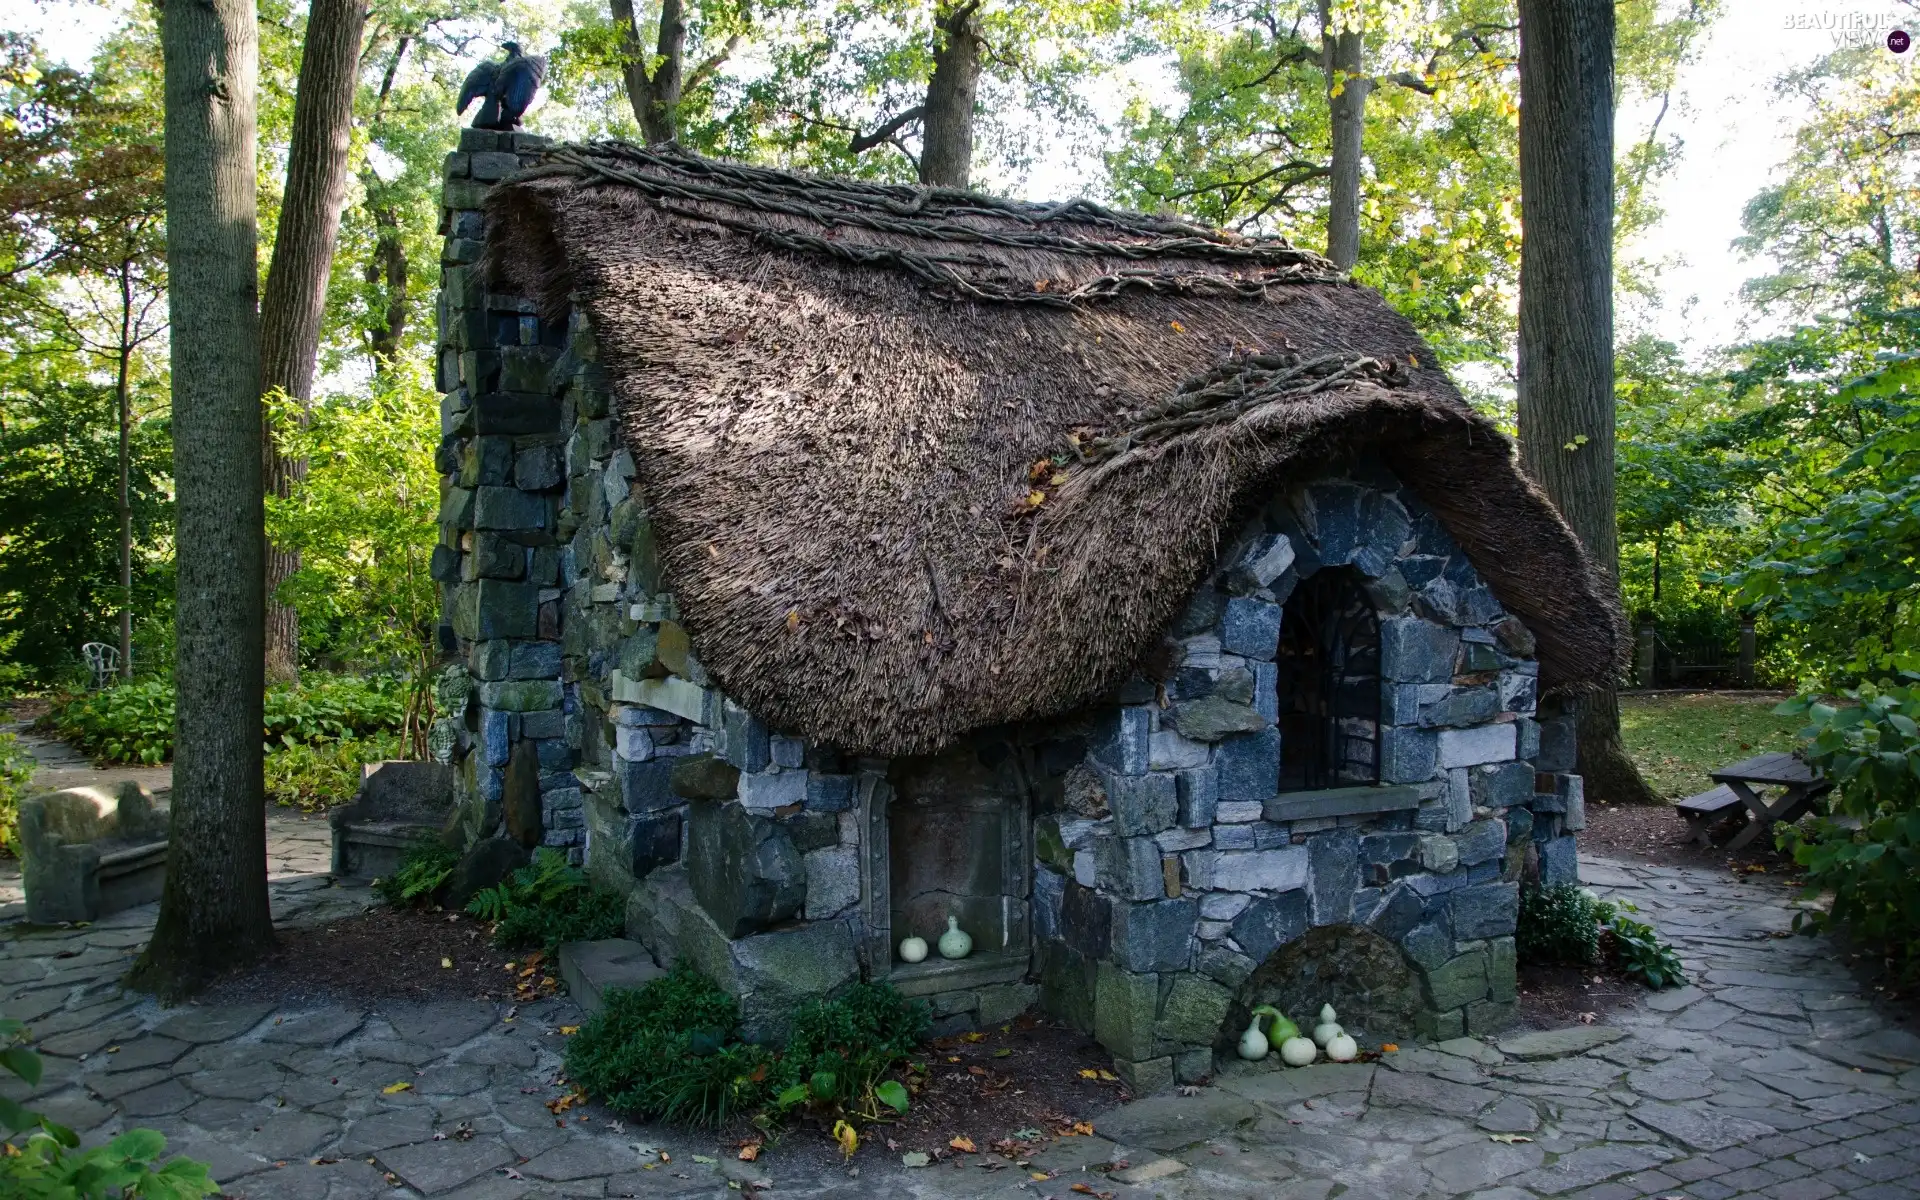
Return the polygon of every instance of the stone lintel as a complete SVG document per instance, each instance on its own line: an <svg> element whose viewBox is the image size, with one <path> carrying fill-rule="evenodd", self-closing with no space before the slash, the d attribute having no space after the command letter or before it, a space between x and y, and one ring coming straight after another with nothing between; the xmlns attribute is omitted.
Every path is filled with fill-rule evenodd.
<svg viewBox="0 0 1920 1200"><path fill-rule="evenodd" d="M1419 791L1414 786L1362 786L1282 793L1264 802L1264 816L1267 821L1280 822L1389 812L1419 808Z"/></svg>

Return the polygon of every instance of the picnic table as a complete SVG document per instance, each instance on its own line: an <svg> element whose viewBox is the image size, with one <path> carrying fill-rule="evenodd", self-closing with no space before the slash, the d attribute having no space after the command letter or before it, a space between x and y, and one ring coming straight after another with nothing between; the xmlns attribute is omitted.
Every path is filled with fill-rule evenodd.
<svg viewBox="0 0 1920 1200"><path fill-rule="evenodd" d="M1694 828L1694 841L1709 845L1710 828L1722 818L1743 810L1749 815L1746 825L1724 846L1729 851L1743 848L1776 822L1794 822L1810 810L1814 801L1832 787L1830 782L1816 775L1806 763L1786 751L1760 754L1709 773L1718 787L1684 800L1677 807ZM1761 789L1780 789L1771 802L1763 796Z"/></svg>

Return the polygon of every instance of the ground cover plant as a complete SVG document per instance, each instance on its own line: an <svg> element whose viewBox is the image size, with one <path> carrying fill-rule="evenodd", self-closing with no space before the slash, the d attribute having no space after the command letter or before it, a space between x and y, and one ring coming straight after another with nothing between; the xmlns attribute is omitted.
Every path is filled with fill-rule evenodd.
<svg viewBox="0 0 1920 1200"><path fill-rule="evenodd" d="M592 887L583 871L569 863L564 853L542 846L531 863L512 872L502 883L475 893L467 907L467 913L494 922L495 943L503 948L540 947L550 954L566 941L595 940L620 936L624 928L624 896L617 892Z"/></svg>
<svg viewBox="0 0 1920 1200"><path fill-rule="evenodd" d="M374 881L373 887L391 906L402 908L430 903L451 877L459 861L459 855L438 838L428 837L417 842L407 850L397 868L388 875Z"/></svg>
<svg viewBox="0 0 1920 1200"><path fill-rule="evenodd" d="M26 796L34 770L34 759L13 734L0 734L0 856L16 853L15 846L19 803Z"/></svg>
<svg viewBox="0 0 1920 1200"><path fill-rule="evenodd" d="M1835 785L1828 799L1828 815L1799 826L1783 826L1778 837L1806 873L1806 899L1832 893L1830 908L1797 912L1794 925L1810 933L1840 925L1858 945L1877 948L1904 983L1920 980L1920 688L1910 681L1847 690L1839 705L1803 695L1780 705L1782 714L1803 717L1807 760Z"/></svg>
<svg viewBox="0 0 1920 1200"><path fill-rule="evenodd" d="M885 1076L907 1062L925 1037L931 1020L925 1004L907 1000L887 984L857 984L839 997L807 1001L795 1014L787 1046L779 1052L738 1040L739 1012L734 998L683 962L666 976L636 990L615 989L605 995L605 1006L568 1042L566 1074L579 1088L626 1116L708 1127L754 1113L766 1128L804 1112L833 1123L836 1140L857 1144L857 1133L843 1123L847 1116L874 1120L909 1109L908 1086Z"/></svg>
<svg viewBox="0 0 1920 1200"><path fill-rule="evenodd" d="M1792 750L1795 732L1801 721L1775 711L1781 695L1694 693L1623 694L1620 703L1623 739L1649 785L1662 797L1677 799L1711 789L1710 771L1762 752Z"/></svg>
<svg viewBox="0 0 1920 1200"><path fill-rule="evenodd" d="M102 1145L82 1150L76 1133L6 1097L0 1097L0 1122L11 1134L0 1146L0 1194L12 1200L106 1200L117 1197L151 1200L193 1200L219 1192L206 1165L180 1156L161 1164L167 1139L153 1129L130 1129ZM39 1085L43 1068L39 1056L24 1045L25 1027L17 1020L0 1020L0 1067L32 1087Z"/></svg>
<svg viewBox="0 0 1920 1200"><path fill-rule="evenodd" d="M300 684L275 686L266 695L262 735L267 746L322 745L399 731L405 718L407 698L406 682L393 677L308 674ZM67 697L56 701L39 724L102 763L161 763L173 757L174 689L171 681L154 679Z"/></svg>
<svg viewBox="0 0 1920 1200"><path fill-rule="evenodd" d="M1607 964L1624 975L1657 990L1684 982L1684 970L1674 949L1660 940L1653 927L1628 915L1637 910L1628 902L1602 900L1588 890L1572 885L1523 888L1516 932L1516 950L1520 963L1531 966Z"/></svg>
<svg viewBox="0 0 1920 1200"><path fill-rule="evenodd" d="M405 757L400 735L389 732L374 733L321 743L294 742L270 745L264 761L265 785L269 801L312 813L350 800L359 787L365 765Z"/></svg>

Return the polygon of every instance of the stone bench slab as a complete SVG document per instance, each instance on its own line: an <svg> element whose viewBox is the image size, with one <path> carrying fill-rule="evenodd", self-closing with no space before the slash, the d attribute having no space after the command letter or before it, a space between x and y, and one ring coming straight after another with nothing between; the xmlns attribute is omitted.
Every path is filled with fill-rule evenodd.
<svg viewBox="0 0 1920 1200"><path fill-rule="evenodd" d="M591 1016L604 1008L603 995L614 988L638 989L668 973L655 964L647 948L639 942L623 938L563 943L559 950L560 975L571 997Z"/></svg>

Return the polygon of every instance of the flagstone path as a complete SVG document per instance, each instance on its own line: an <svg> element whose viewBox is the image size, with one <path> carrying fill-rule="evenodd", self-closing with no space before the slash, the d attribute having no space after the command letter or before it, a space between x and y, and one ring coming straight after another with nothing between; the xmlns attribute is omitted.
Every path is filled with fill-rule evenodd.
<svg viewBox="0 0 1920 1200"><path fill-rule="evenodd" d="M0 1087L98 1140L135 1124L165 1131L173 1149L207 1161L230 1197L265 1198L735 1196L766 1183L772 1196L1053 1199L1110 1195L1115 1200L1400 1200L1412 1197L1635 1199L1641 1197L1900 1200L1920 1199L1920 1040L1874 1009L1822 940L1785 936L1792 915L1778 882L1586 859L1582 871L1598 890L1631 899L1681 950L1694 985L1649 996L1600 1026L1402 1049L1379 1064L1236 1072L1195 1094L1154 1096L1094 1118L1097 1136L1060 1139L1023 1168L981 1155L911 1171L870 1145L853 1160L859 1174L789 1143L751 1164L710 1156L712 1139L620 1125L601 1110L552 1114L561 1027L581 1018L565 998L511 1009L481 1001L295 1009L187 1006L168 1010L116 987L155 917L150 906L80 929L35 930L0 922L0 1014L28 1020L49 1068L40 1088ZM325 823L274 818L274 912L282 925L336 919L371 903L365 888L335 887L325 875Z"/></svg>

